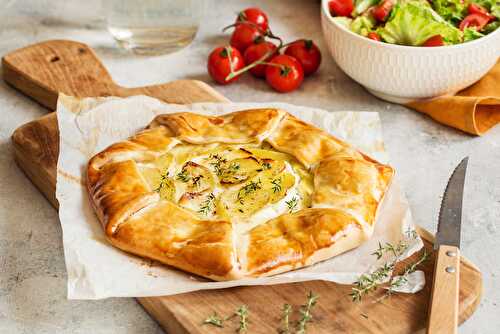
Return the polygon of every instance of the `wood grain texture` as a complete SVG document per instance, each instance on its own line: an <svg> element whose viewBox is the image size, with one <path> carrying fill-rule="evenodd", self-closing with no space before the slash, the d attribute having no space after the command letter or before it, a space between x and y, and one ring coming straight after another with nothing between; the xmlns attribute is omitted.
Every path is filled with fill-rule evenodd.
<svg viewBox="0 0 500 334"><path fill-rule="evenodd" d="M321 297L314 311L314 321L309 328L311 333L412 333L425 330L430 293L430 283L418 294L398 294L374 303L383 291L359 303L352 303L349 296L350 287L319 281L310 282L269 286L242 287L220 290L203 291L166 297L137 298L137 299L168 333L235 333L236 319L230 320L225 328L217 329L201 325L202 321L215 311L223 315L229 315L243 303L250 307L250 333L275 333L279 323L280 309L285 302L297 306L305 302L307 292L311 290ZM50 70L42 76L29 62L24 56L14 52L4 58L3 63L18 64L15 71L4 71L8 76L7 81L49 108L55 107L54 91L79 96L98 96L115 94L107 71L100 65L93 66L92 73L99 73L105 80L104 84L99 77L85 72L78 72L85 80L78 81L70 70L59 75ZM55 114L50 114L16 129L12 137L15 158L19 166L56 208L57 204L55 197L56 168L59 141ZM123 91L118 95L146 93L168 102L185 103L227 100L205 84L194 81L178 81L163 85L134 89ZM463 322L474 312L480 301L482 289L481 271L461 257L459 303L459 321ZM45 49L38 52L50 60L51 50L60 50L57 54L61 59L67 55L61 43L72 49L70 57L80 57L78 50L83 44L65 41L39 43L33 47ZM432 282L434 260L432 257L424 266L427 282ZM431 248L433 236L424 230L419 230L427 248ZM83 65L90 60L73 59L69 63ZM24 53L35 52L28 47L19 52ZM99 83L91 83L92 76ZM297 317L296 311L292 319Z"/></svg>
<svg viewBox="0 0 500 334"><path fill-rule="evenodd" d="M427 334L456 334L458 325L459 281L460 268L459 261L460 252L457 247L443 245L438 248L435 262L433 282L432 286L428 322Z"/></svg>

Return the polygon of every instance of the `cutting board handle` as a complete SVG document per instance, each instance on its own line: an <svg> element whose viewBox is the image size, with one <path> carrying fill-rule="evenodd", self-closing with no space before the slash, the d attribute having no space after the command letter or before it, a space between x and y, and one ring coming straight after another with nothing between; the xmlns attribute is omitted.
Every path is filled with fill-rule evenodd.
<svg viewBox="0 0 500 334"><path fill-rule="evenodd" d="M169 83L144 87L128 88L122 87L116 84L93 50L85 44L67 40L51 40L28 46L11 52L2 58L3 76L6 82L51 110L56 110L58 93L79 97L91 97L114 96L124 97L142 94L154 97L166 102L184 104L201 97L206 98L208 90L211 96L207 102L229 101L202 82L194 80L180 80ZM186 100L186 92L193 94Z"/></svg>
<svg viewBox="0 0 500 334"><path fill-rule="evenodd" d="M51 40L32 45L14 51L2 57L3 77L6 82L51 110L55 110L57 99L59 92L66 94L80 97L91 96L104 96L115 95L118 89L108 72L90 47L82 43L64 40Z"/></svg>

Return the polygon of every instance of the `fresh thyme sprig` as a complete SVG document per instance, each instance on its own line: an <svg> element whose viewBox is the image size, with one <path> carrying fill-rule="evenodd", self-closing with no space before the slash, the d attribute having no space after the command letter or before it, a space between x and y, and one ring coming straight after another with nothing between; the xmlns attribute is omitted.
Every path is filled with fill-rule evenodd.
<svg viewBox="0 0 500 334"><path fill-rule="evenodd" d="M238 315L239 319L239 328L237 329L237 333L246 333L248 329L248 307L245 305L243 305L239 307L235 313Z"/></svg>
<svg viewBox="0 0 500 334"><path fill-rule="evenodd" d="M201 180L204 176L202 175L198 175L193 177L192 176L192 180L193 186L198 187L200 186Z"/></svg>
<svg viewBox="0 0 500 334"><path fill-rule="evenodd" d="M312 309L316 304L317 302L318 296L314 294L310 291L307 297L308 299L306 304L302 305L300 309L301 317L297 323L297 329L296 333L300 334L304 334L306 333L306 329L307 323L312 321L313 318L311 313Z"/></svg>
<svg viewBox="0 0 500 334"><path fill-rule="evenodd" d="M366 274L362 274L356 282L355 282L350 295L353 301L361 301L363 296L375 290L380 286L388 281L392 275L397 263L410 246L412 240L416 239L418 235L414 229L409 228L405 233L406 238L402 240L395 246L390 243L383 244L379 242L377 250L371 254L376 256L378 260L388 253L392 254L395 257L389 262L385 263L374 271ZM424 255L418 260L412 263L406 268L401 276L391 282L388 289L387 294L391 294L395 288L399 287L406 283L408 275L416 270L417 266L426 260L428 256L424 251Z"/></svg>
<svg viewBox="0 0 500 334"><path fill-rule="evenodd" d="M271 169L271 164L269 162L265 161L263 163L262 161L262 165L261 163L263 169L266 170Z"/></svg>
<svg viewBox="0 0 500 334"><path fill-rule="evenodd" d="M217 312L214 312L213 315L210 316L203 321L203 324L209 324L218 327L222 328L223 326L223 322L224 320L218 316Z"/></svg>
<svg viewBox="0 0 500 334"><path fill-rule="evenodd" d="M198 212L199 213L205 215L207 215L213 211L214 207L215 195L212 193L210 193L205 201L203 201Z"/></svg>
<svg viewBox="0 0 500 334"><path fill-rule="evenodd" d="M288 208L288 212L291 213L297 208L298 204L298 198L294 196L289 201L285 201L285 205L286 204Z"/></svg>
<svg viewBox="0 0 500 334"><path fill-rule="evenodd" d="M160 182L157 188L154 189L154 191L160 193L160 191L164 188L169 187L171 186L169 181L168 176L169 175L168 170L166 173L161 175Z"/></svg>
<svg viewBox="0 0 500 334"><path fill-rule="evenodd" d="M289 318L291 313L292 313L292 306L289 304L284 304L283 307L282 311L283 315L282 316L282 320L283 326L279 331L280 334L290 334Z"/></svg>

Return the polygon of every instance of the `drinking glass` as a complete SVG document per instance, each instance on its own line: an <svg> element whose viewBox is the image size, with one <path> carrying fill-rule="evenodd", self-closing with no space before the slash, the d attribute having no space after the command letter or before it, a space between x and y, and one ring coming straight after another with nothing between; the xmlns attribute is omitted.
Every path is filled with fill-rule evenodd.
<svg viewBox="0 0 500 334"><path fill-rule="evenodd" d="M118 43L125 48L140 54L163 54L173 52L189 44L194 38L197 32L204 7L204 0L106 0L107 26L108 30Z"/></svg>

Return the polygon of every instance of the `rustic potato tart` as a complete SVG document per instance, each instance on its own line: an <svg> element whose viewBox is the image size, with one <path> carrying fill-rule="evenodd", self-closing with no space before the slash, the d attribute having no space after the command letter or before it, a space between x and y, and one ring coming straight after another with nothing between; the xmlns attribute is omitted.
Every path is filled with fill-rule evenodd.
<svg viewBox="0 0 500 334"><path fill-rule="evenodd" d="M313 264L357 247L372 235L378 210L394 173L391 167L377 162L335 137L279 109L257 109L240 111L216 117L187 113L158 115L147 128L127 140L111 145L88 161L87 184L90 200L111 244L125 251L148 258L215 280L225 280L272 275Z"/></svg>

